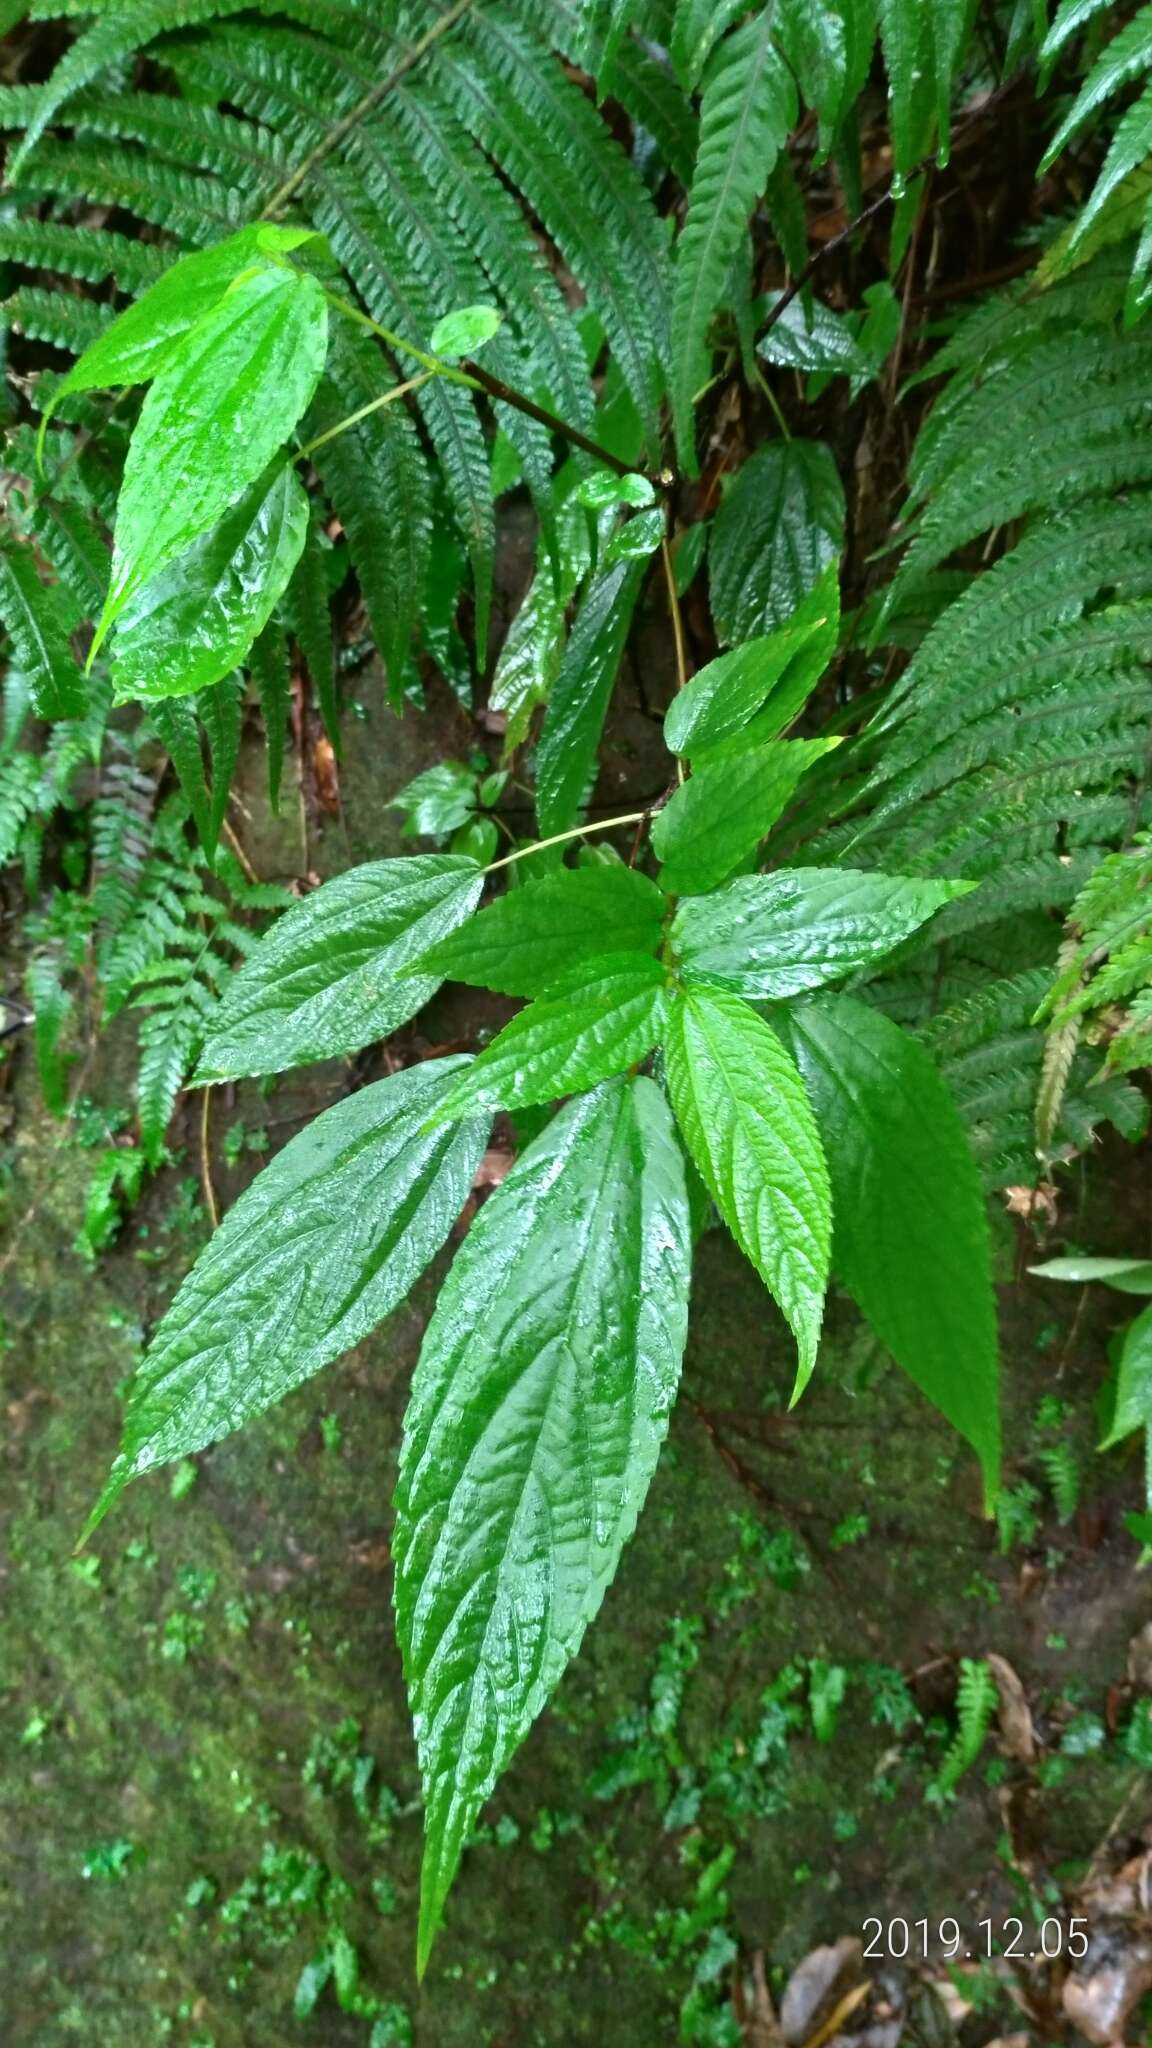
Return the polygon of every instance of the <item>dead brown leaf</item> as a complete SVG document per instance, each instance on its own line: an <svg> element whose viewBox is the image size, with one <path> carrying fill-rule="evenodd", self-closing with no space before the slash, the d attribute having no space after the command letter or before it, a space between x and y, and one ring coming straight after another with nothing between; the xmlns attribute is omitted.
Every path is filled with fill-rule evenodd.
<svg viewBox="0 0 1152 2048"><path fill-rule="evenodd" d="M1002 1744L1007 1755L1014 1760L1027 1765L1034 1761L1036 1748L1034 1727L1023 1684L1012 1666L998 1653L985 1652L986 1660L995 1680L999 1702L999 1725Z"/></svg>

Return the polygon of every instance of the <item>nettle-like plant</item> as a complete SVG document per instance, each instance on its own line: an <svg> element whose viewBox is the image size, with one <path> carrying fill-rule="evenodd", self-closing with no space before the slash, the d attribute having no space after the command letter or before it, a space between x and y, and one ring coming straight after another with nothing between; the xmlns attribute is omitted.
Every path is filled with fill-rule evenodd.
<svg viewBox="0 0 1152 2048"><path fill-rule="evenodd" d="M923 1047L854 994L819 992L868 972L971 884L839 867L749 869L808 769L837 741L786 738L836 649L840 610L834 565L778 628L746 639L685 681L666 719L670 792L659 805L599 825L634 828L632 861L590 848L569 868L564 851L598 829L577 818L594 762L613 637L665 524L649 481L617 462L580 486L597 526L598 580L576 628L581 688L537 755L538 814L556 829L483 868L467 854L422 855L353 867L277 919L208 1014L196 1079L206 1085L360 1050L413 1018L446 977L528 1000L477 1058L435 1058L359 1090L286 1147L229 1213L177 1294L130 1388L122 1449L88 1527L92 1531L132 1477L218 1441L366 1335L402 1300L461 1215L495 1114L566 1100L480 1210L460 1247L426 1334L405 1423L394 1541L397 1617L424 1778L428 1827L419 1944L423 1964L476 1813L594 1617L646 1495L675 1396L687 1331L694 1228L707 1195L782 1309L797 1341L796 1399L812 1374L833 1262L881 1339L979 1452L989 1496L998 1476L995 1326L981 1188L958 1113ZM284 448L322 373L335 294L293 259L313 253L307 231L260 225L175 265L80 358L58 393L142 381L150 386L124 464L108 593L88 660L111 634L113 675L122 694L211 686L242 660L293 572L309 516L296 454ZM443 321L436 348L476 347L496 320L477 307ZM431 354L422 374L454 382L468 373ZM479 909L489 876L509 886Z"/></svg>

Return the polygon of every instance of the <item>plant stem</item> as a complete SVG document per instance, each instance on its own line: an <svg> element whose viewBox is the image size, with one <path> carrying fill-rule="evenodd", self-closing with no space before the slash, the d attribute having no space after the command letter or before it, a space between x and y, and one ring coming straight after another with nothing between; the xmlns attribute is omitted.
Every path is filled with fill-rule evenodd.
<svg viewBox="0 0 1152 2048"><path fill-rule="evenodd" d="M565 843L594 832L599 832L640 823L650 814L646 809L599 821L588 822L519 849L489 864L483 872L489 874L512 864L546 848Z"/></svg>
<svg viewBox="0 0 1152 2048"><path fill-rule="evenodd" d="M346 135L378 105L401 79L413 68L433 45L461 19L471 5L473 0L457 0L415 44L411 45L390 73L371 88L348 113L334 124L322 142L309 152L266 204L260 218L272 219L307 179L318 164L339 145Z"/></svg>
<svg viewBox="0 0 1152 2048"><path fill-rule="evenodd" d="M462 367L470 381L493 398L508 404L585 451L617 475L623 477L637 474L636 469L584 433L479 366L474 360L466 359ZM666 489L674 479L669 471L643 472L655 486Z"/></svg>
<svg viewBox="0 0 1152 2048"><path fill-rule="evenodd" d="M330 428L306 444L297 453L294 459L299 462L307 459L318 449L348 430L368 415L398 400L427 382L436 372L425 371L391 388L376 399L370 401L343 418Z"/></svg>

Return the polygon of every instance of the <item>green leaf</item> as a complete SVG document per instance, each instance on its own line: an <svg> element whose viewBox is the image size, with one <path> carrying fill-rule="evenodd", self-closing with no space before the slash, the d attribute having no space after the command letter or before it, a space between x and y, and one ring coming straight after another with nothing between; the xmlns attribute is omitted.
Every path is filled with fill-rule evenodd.
<svg viewBox="0 0 1152 2048"><path fill-rule="evenodd" d="M668 1085L675 1113L691 1154L725 1223L776 1299L795 1335L800 1362L792 1398L795 1402L809 1380L816 1357L830 1257L832 1210L828 1171L812 1109L799 1074L772 1029L741 1000L723 993L688 988L669 1002L665 1047Z"/></svg>
<svg viewBox="0 0 1152 2048"><path fill-rule="evenodd" d="M806 768L837 745L838 740L772 741L750 748L742 735L709 751L686 782L653 821L651 843L663 865L660 883L670 894L699 894L717 887L756 848L782 814Z"/></svg>
<svg viewBox="0 0 1152 2048"><path fill-rule="evenodd" d="M838 560L843 543L845 511L843 492L832 455L826 445L794 439L764 446L745 463L723 499L714 522L709 552L710 592L718 634L724 642L739 642L787 623L830 565Z"/></svg>
<svg viewBox="0 0 1152 2048"><path fill-rule="evenodd" d="M123 609L130 596L218 519L234 498L263 471L306 409L323 367L327 341L327 306L320 282L308 274L278 268L257 270L240 278L190 332L152 384L130 445L116 517L112 579L101 625L102 634Z"/></svg>
<svg viewBox="0 0 1152 2048"><path fill-rule="evenodd" d="M709 372L708 327L723 297L730 269L745 234L752 209L763 194L776 159L797 115L795 88L789 70L773 41L773 7L769 5L725 39L715 53L703 93L699 147L685 224L678 244L672 318L672 359L670 383L677 442L682 464L690 476L697 473L693 403Z"/></svg>
<svg viewBox="0 0 1152 2048"><path fill-rule="evenodd" d="M1119 1354L1115 1403L1111 1425L1099 1448L1108 1449L1137 1429L1152 1427L1152 1305L1141 1312L1123 1333Z"/></svg>
<svg viewBox="0 0 1152 2048"><path fill-rule="evenodd" d="M664 742L674 752L688 757L737 733L766 706L777 718L780 732L799 713L834 652L839 629L839 586L835 567L830 565L815 588L790 617L773 632L750 639L707 664L692 677L670 706L664 721Z"/></svg>
<svg viewBox="0 0 1152 2048"><path fill-rule="evenodd" d="M397 1621L422 1770L427 1813L417 1965L424 1969L465 1839L491 1789L554 1687L598 1609L643 1504L676 1392L687 1324L691 1236L682 1162L666 1104L652 1081L614 1082L569 1104L532 1144L480 1211L452 1266L424 1341L405 1424L393 1543Z"/></svg>
<svg viewBox="0 0 1152 2048"><path fill-rule="evenodd" d="M63 399L77 392L125 386L148 381L167 365L198 321L218 306L236 277L254 265L271 269L277 257L314 238L311 229L255 224L204 250L179 258L153 285L121 313L83 353L55 391L40 426L39 447L49 420Z"/></svg>
<svg viewBox="0 0 1152 2048"><path fill-rule="evenodd" d="M598 469L581 481L573 494L575 501L586 508L597 511L619 504L624 504L642 509L653 506L655 497L654 487L647 477L637 472L621 475L606 469Z"/></svg>
<svg viewBox="0 0 1152 2048"><path fill-rule="evenodd" d="M542 836L563 832L575 823L592 781L605 716L646 566L647 556L616 561L598 574L581 603L547 706L536 757L537 812Z"/></svg>
<svg viewBox="0 0 1152 2048"><path fill-rule="evenodd" d="M1028 1271L1035 1276L1081 1285L1093 1282L1105 1284L1121 1292L1140 1296L1152 1294L1152 1261L1115 1257L1095 1257L1065 1256L1027 1267Z"/></svg>
<svg viewBox="0 0 1152 2048"><path fill-rule="evenodd" d="M0 550L0 618L10 637L15 660L28 683L37 717L48 720L82 717L89 708L89 692L72 651L70 635L75 613L60 585L42 584L31 551L20 546Z"/></svg>
<svg viewBox="0 0 1152 2048"><path fill-rule="evenodd" d="M757 343L757 353L768 363L805 372L837 373L868 378L872 373L872 365L846 321L830 308L815 301L805 304L801 296L789 303ZM769 301L769 311L781 295L776 294Z"/></svg>
<svg viewBox="0 0 1152 2048"><path fill-rule="evenodd" d="M444 837L466 823L477 808L476 775L465 763L446 759L423 771L388 800L388 807L406 812L404 833L417 836Z"/></svg>
<svg viewBox="0 0 1152 2048"><path fill-rule="evenodd" d="M214 684L244 662L283 594L304 547L309 518L308 498L293 467L278 460L226 511L218 523L129 597L116 622L111 663L118 702L185 695Z"/></svg>
<svg viewBox="0 0 1152 2048"><path fill-rule="evenodd" d="M650 879L618 863L563 869L514 889L487 907L462 930L415 959L411 970L485 987L510 996L532 997L545 992L567 968L598 959L609 942L615 950L655 954L660 946L666 903L662 893Z"/></svg>
<svg viewBox="0 0 1152 2048"><path fill-rule="evenodd" d="M609 952L569 970L497 1034L438 1110L438 1119L467 1115L485 1109L524 1107L590 1088L645 1058L659 1040L663 1018L665 971L658 961L645 954Z"/></svg>
<svg viewBox="0 0 1152 2048"><path fill-rule="evenodd" d="M785 1012L778 1027L807 1085L828 1157L835 1221L831 1263L882 1342L912 1379L977 1452L990 1505L998 1491L1000 1448L997 1335L989 1234L979 1173L956 1102L925 1048L878 1010L848 996L827 996Z"/></svg>
<svg viewBox="0 0 1152 2048"><path fill-rule="evenodd" d="M425 1062L358 1091L318 1117L271 1162L230 1210L180 1288L130 1386L120 1453L85 1530L85 1541L132 1477L213 1443L268 1407L361 1339L400 1303L447 1236L467 1197L488 1136L484 1120L427 1132L429 1117L463 1063L455 1058Z"/></svg>
<svg viewBox="0 0 1152 2048"><path fill-rule="evenodd" d="M433 326L429 343L431 353L449 359L456 359L474 354L496 335L502 323L502 315L496 307L481 304L464 308L444 316Z"/></svg>
<svg viewBox="0 0 1152 2048"><path fill-rule="evenodd" d="M715 895L687 899L680 906L672 927L672 943L687 980L705 982L754 998L774 1000L790 997L868 967L895 949L943 905L972 890L974 883L890 876L874 872L832 868L796 869L737 878Z"/></svg>
<svg viewBox="0 0 1152 2048"><path fill-rule="evenodd" d="M426 855L362 864L328 882L277 921L252 952L209 1017L198 1082L269 1073L352 1051L386 1036L417 1013L440 985L441 973L400 974L430 944L467 919L479 898L483 874L470 859L449 855Z"/></svg>
<svg viewBox="0 0 1152 2048"><path fill-rule="evenodd" d="M159 698L152 706L150 720L169 754L194 819L201 843L210 862L214 860L239 748L243 694L240 677L234 673L200 696ZM211 778L205 772L202 726L210 747Z"/></svg>
<svg viewBox="0 0 1152 2048"><path fill-rule="evenodd" d="M745 10L743 0L677 0L671 38L671 52L676 68L687 87L695 88L715 42Z"/></svg>

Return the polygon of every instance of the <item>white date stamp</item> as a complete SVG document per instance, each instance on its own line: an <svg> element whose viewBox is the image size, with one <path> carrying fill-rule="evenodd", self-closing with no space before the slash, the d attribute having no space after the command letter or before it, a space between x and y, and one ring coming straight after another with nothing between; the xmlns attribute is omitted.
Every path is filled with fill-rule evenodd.
<svg viewBox="0 0 1152 2048"><path fill-rule="evenodd" d="M1088 1953L1088 1920L1076 1915L1066 1919L1053 1914L1028 1931L1023 1920L1011 1915L997 1921L990 1917L978 1921L974 1931L966 1935L956 1917L946 1916L937 1921L894 1917L886 1921L876 1917L865 1919L862 1930L865 1960L988 1960L999 1957L1022 1961L1081 1959Z"/></svg>

